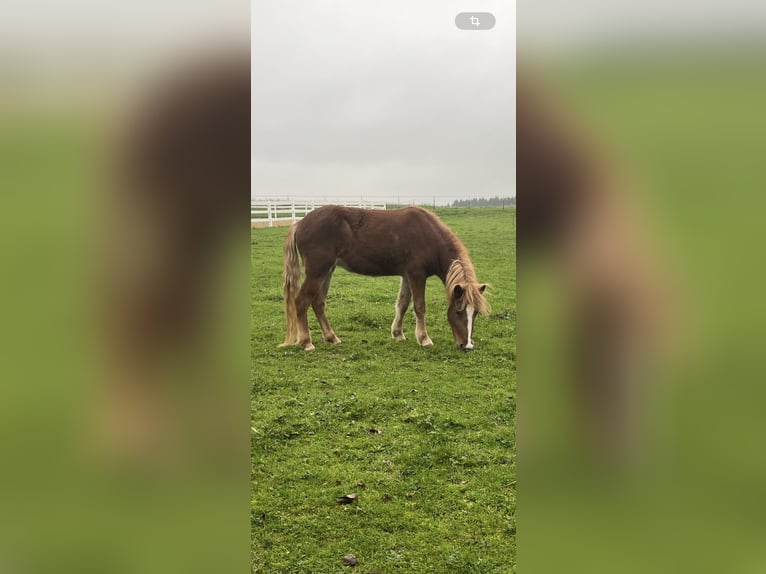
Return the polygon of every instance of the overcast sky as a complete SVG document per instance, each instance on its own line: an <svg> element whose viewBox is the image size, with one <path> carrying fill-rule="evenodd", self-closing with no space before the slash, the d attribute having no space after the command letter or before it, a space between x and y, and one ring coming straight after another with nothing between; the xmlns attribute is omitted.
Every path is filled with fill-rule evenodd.
<svg viewBox="0 0 766 574"><path fill-rule="evenodd" d="M766 30L766 3L762 0L729 0L725 2L690 0L525 0L518 2L519 38L521 43L540 49L561 53L593 48L602 49L629 47L647 50L677 46L687 46L695 48L718 47L728 44L755 44L762 47Z"/></svg>
<svg viewBox="0 0 766 574"><path fill-rule="evenodd" d="M515 195L515 5L509 1L469 3L440 0L394 0L361 2L357 0L259 0L252 5L252 67L252 196L261 197L367 198L372 199L446 203L459 198ZM461 31L455 27L455 16L461 11L480 10L494 13L497 25L490 31Z"/></svg>

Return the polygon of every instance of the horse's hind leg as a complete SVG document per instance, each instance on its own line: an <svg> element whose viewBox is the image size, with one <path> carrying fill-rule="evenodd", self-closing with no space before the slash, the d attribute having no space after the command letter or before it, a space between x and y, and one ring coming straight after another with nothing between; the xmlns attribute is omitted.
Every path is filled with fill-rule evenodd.
<svg viewBox="0 0 766 574"><path fill-rule="evenodd" d="M325 313L326 300L334 268L325 275L318 292L312 303L312 307L320 325L324 340L329 343L338 344L342 342L334 332Z"/></svg>
<svg viewBox="0 0 766 574"><path fill-rule="evenodd" d="M408 278L402 276L401 280L399 293L396 304L396 314L391 327L391 334L394 340L398 341L402 341L406 339L402 329L403 319L409 306L411 299L411 291Z"/></svg>
<svg viewBox="0 0 766 574"><path fill-rule="evenodd" d="M433 343L426 331L425 318L425 312L426 308L425 299L425 277L419 276L408 276L410 287L412 293L413 307L416 319L416 338L420 345L425 346L431 346Z"/></svg>
<svg viewBox="0 0 766 574"><path fill-rule="evenodd" d="M296 297L296 311L298 323L298 344L308 351L314 349L308 325L307 310L317 296L321 288L322 282L322 277L309 276L307 275Z"/></svg>

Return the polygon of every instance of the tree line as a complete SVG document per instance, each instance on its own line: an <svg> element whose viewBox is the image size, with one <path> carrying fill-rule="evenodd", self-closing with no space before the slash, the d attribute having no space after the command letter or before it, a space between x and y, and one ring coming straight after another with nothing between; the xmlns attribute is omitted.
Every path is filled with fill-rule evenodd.
<svg viewBox="0 0 766 574"><path fill-rule="evenodd" d="M516 206L516 197L498 197L496 196L491 198L478 198L454 200L451 207L493 207Z"/></svg>

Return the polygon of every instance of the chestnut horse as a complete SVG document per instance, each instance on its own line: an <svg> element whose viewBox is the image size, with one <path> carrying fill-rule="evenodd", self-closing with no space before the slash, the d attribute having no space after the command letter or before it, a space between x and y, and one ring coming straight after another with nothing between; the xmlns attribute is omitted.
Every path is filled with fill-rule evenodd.
<svg viewBox="0 0 766 574"><path fill-rule="evenodd" d="M403 318L412 299L416 322L416 339L421 346L433 345L425 327L425 285L428 277L435 275L444 283L448 302L448 319L458 349L473 350L473 328L477 314L486 315L490 309L483 294L487 285L478 282L466 249L456 235L432 213L420 208L412 207L391 211L368 210L338 206L324 206L313 211L291 227L285 242L283 286L287 327L287 335L282 346L298 344L308 351L314 349L308 326L307 311L311 305L319 322L324 340L334 344L340 343L325 314L325 303L332 275L337 265L354 273L371 276L402 276L391 333L396 341L406 340L402 330ZM305 278L301 286L299 255L303 259Z"/></svg>

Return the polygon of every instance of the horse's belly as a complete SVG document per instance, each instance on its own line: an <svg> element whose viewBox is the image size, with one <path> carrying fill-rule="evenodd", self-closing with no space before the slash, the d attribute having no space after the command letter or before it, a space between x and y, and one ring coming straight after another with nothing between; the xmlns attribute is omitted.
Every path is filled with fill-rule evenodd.
<svg viewBox="0 0 766 574"><path fill-rule="evenodd" d="M354 273L371 276L386 276L401 275L403 271L393 262L380 258L348 257L338 259L337 264L344 269Z"/></svg>

